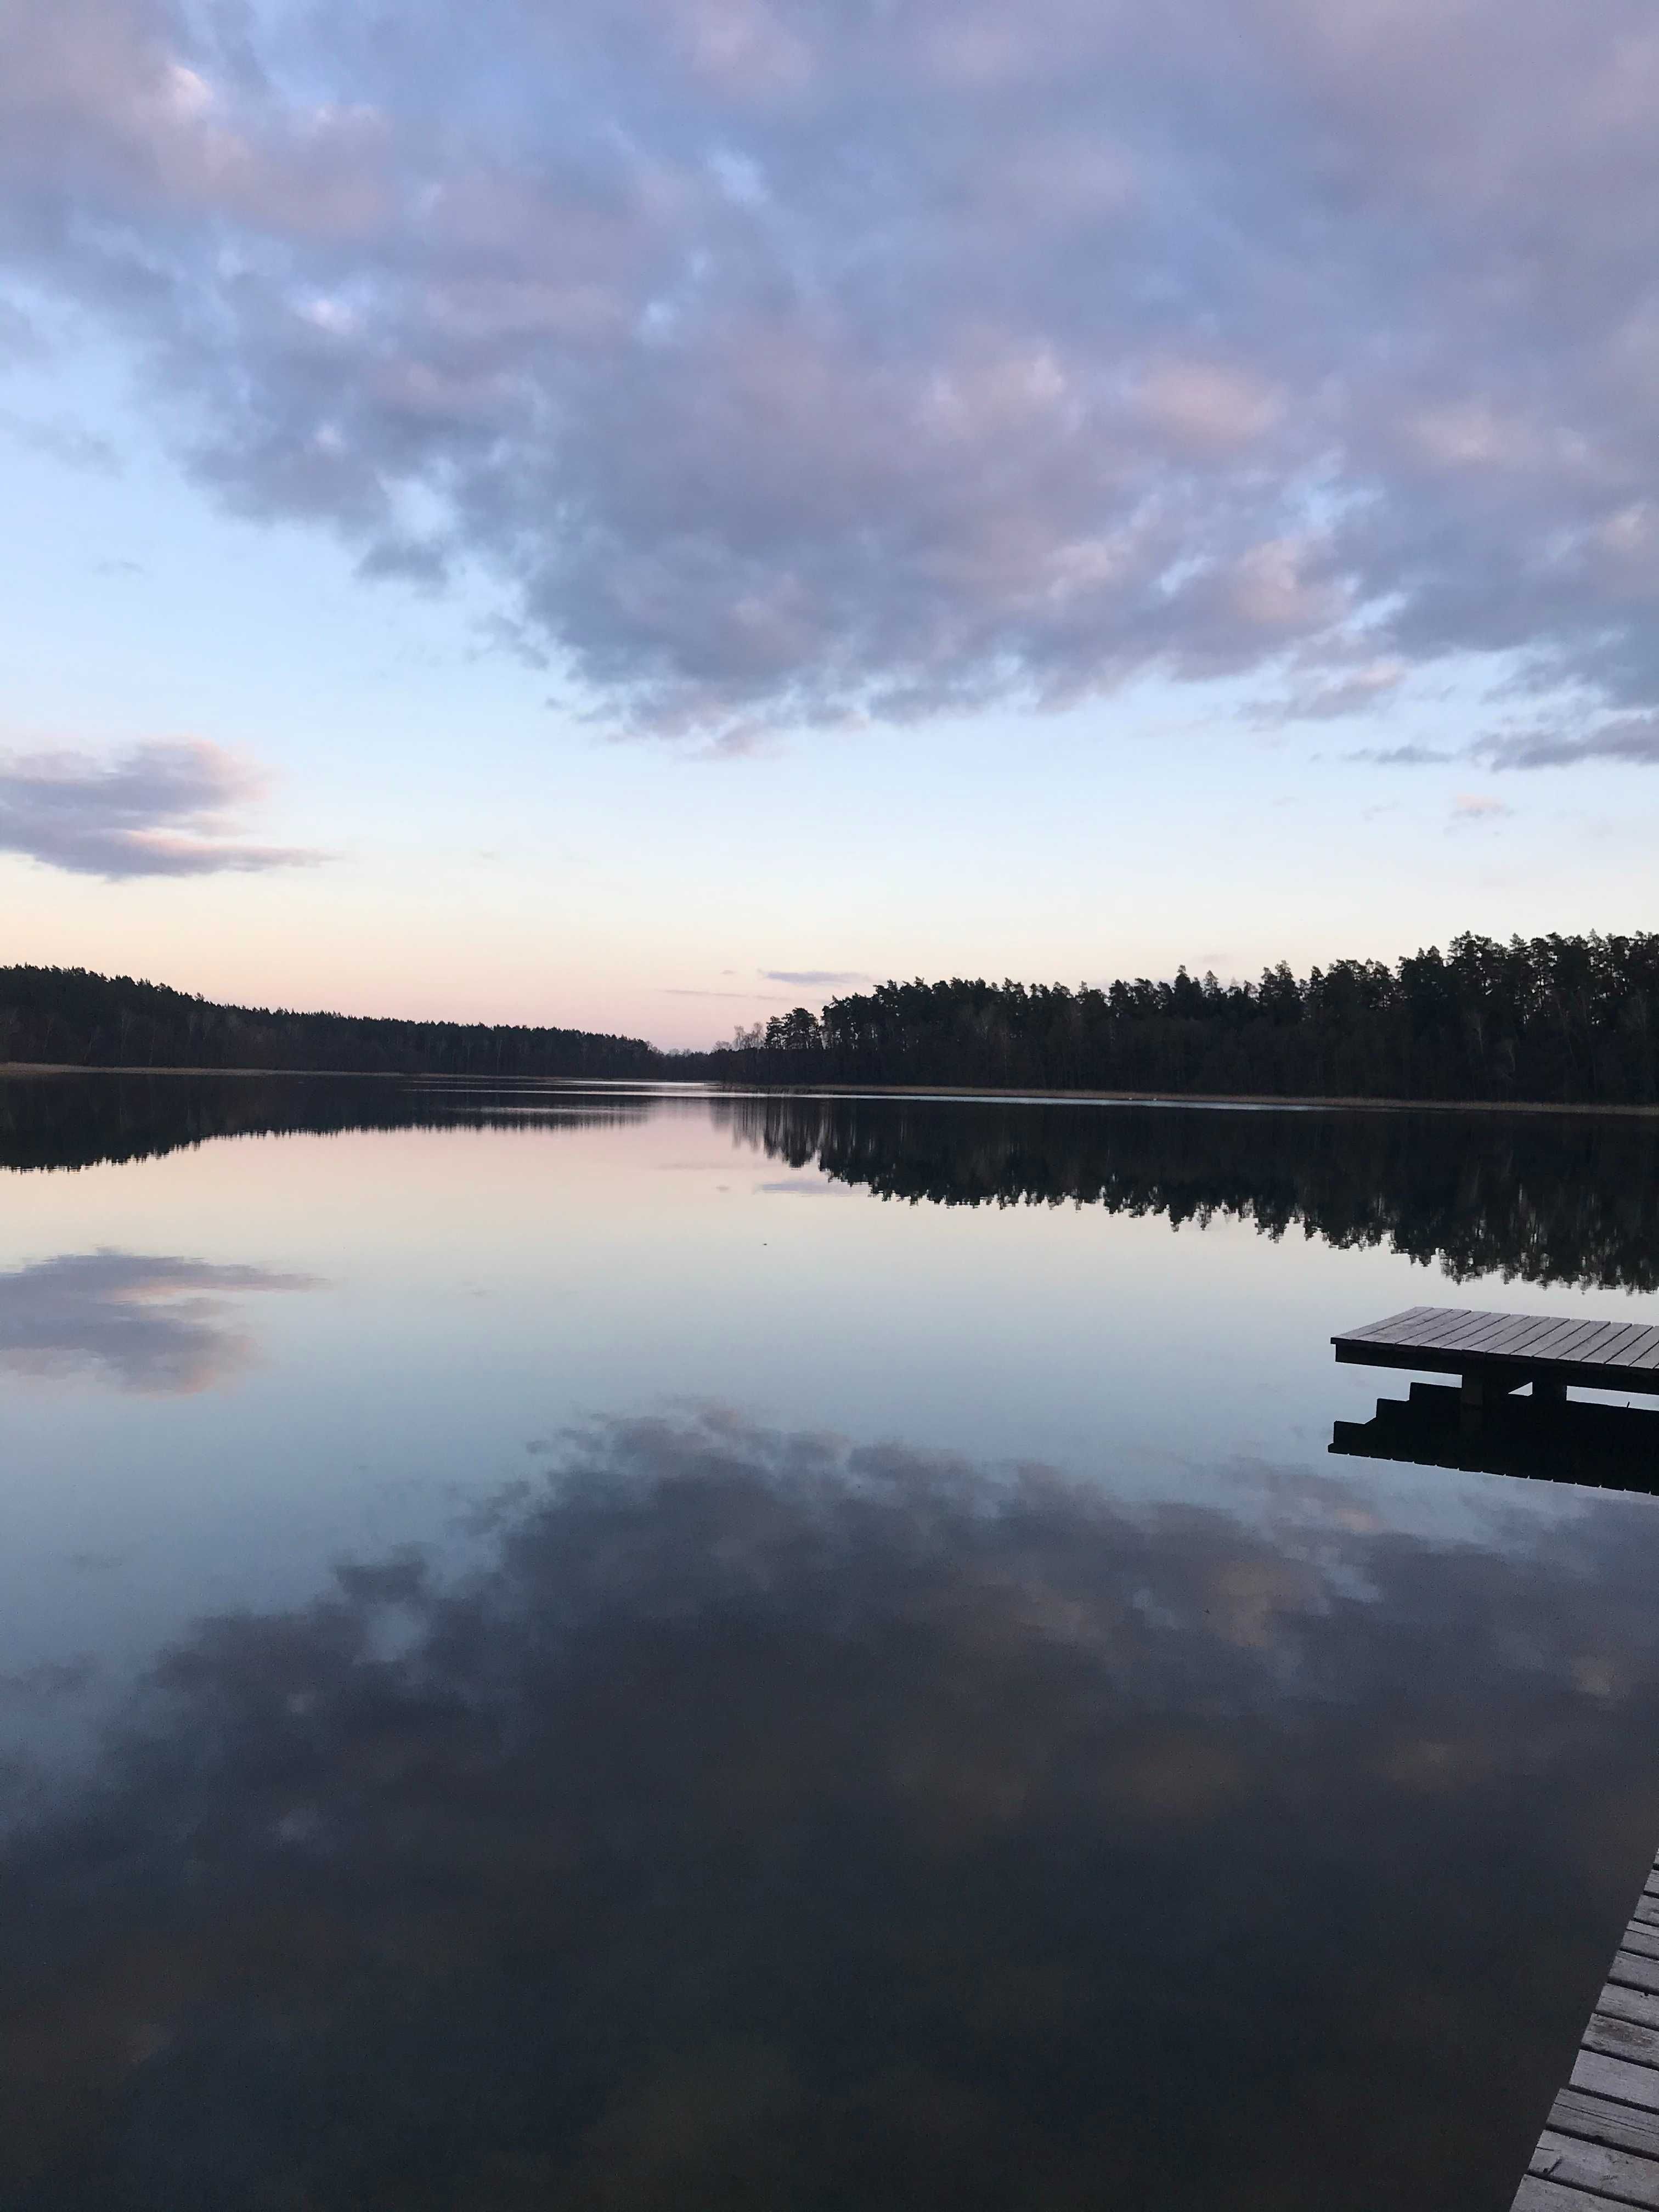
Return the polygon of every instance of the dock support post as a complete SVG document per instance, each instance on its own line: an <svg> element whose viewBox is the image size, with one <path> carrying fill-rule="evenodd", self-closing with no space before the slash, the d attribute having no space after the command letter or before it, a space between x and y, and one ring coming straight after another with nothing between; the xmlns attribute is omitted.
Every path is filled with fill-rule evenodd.
<svg viewBox="0 0 1659 2212"><path fill-rule="evenodd" d="M1460 1387L1460 1402L1464 1407L1478 1409L1495 1403L1502 1398L1513 1395L1522 1387L1522 1381L1512 1376L1504 1376L1477 1370L1462 1374ZM1547 1387L1534 1382L1534 1393Z"/></svg>
<svg viewBox="0 0 1659 2212"><path fill-rule="evenodd" d="M1486 1370L1476 1370L1462 1375L1459 1391L1461 1426L1465 1435L1473 1435L1480 1430L1486 1410L1503 1398L1513 1395L1522 1385L1512 1376L1504 1378Z"/></svg>
<svg viewBox="0 0 1659 2212"><path fill-rule="evenodd" d="M1479 1373L1465 1374L1461 1379L1459 1425L1461 1432L1466 1438L1478 1435L1483 1427L1487 1394L1485 1378Z"/></svg>

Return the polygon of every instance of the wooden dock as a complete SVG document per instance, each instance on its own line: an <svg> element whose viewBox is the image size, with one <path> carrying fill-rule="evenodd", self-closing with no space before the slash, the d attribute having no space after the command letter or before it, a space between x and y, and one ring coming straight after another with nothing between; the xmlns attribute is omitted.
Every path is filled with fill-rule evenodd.
<svg viewBox="0 0 1659 2212"><path fill-rule="evenodd" d="M1505 1460L1515 1448L1542 1473L1552 1449L1570 1440L1611 1459L1649 1457L1643 1434L1629 1426L1656 1417L1563 1403L1568 1386L1659 1395L1659 1327L1437 1307L1417 1307L1332 1338L1338 1362L1457 1375L1461 1389L1453 1392L1416 1385L1408 1401L1380 1401L1374 1423L1336 1423L1331 1449L1407 1458L1427 1443L1439 1463L1480 1463L1488 1449ZM1655 1862L1586 2028L1567 2085L1558 2093L1510 2212L1599 2212L1615 2207L1659 2208L1659 1859ZM1528 1406L1505 1403L1530 1385Z"/></svg>
<svg viewBox="0 0 1659 2212"><path fill-rule="evenodd" d="M1510 2212L1604 2212L1611 2206L1659 2208L1659 1866L1655 1863L1584 2033L1567 2085L1558 2094Z"/></svg>
<svg viewBox="0 0 1659 2212"><path fill-rule="evenodd" d="M1560 1398L1569 1386L1659 1395L1659 1326L1420 1305L1333 1338L1337 1362L1453 1374L1461 1377L1462 1402L1474 1407L1530 1385L1534 1398Z"/></svg>

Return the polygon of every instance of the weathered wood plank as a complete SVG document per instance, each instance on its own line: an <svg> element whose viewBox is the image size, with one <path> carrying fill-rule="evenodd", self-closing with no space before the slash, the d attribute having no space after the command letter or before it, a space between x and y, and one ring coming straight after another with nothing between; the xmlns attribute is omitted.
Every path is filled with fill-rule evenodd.
<svg viewBox="0 0 1659 2212"><path fill-rule="evenodd" d="M1529 2176L1523 2179L1512 2202L1511 2212L1606 2212L1608 2200L1601 2195L1593 2195L1577 2188L1562 2185L1554 2182Z"/></svg>
<svg viewBox="0 0 1659 2212"><path fill-rule="evenodd" d="M1603 1364L1623 1371L1636 1371L1650 1368L1659 1358L1659 1329L1644 1328L1634 1334L1631 1340L1615 1348Z"/></svg>
<svg viewBox="0 0 1659 2212"><path fill-rule="evenodd" d="M1449 1343L1457 1336L1464 1324L1465 1317L1454 1310L1428 1309L1417 1316L1409 1327L1390 1340L1416 1348L1425 1348Z"/></svg>
<svg viewBox="0 0 1659 2212"><path fill-rule="evenodd" d="M1557 1347L1586 1327L1582 1316L1536 1316L1534 1332L1527 1339L1528 1347L1542 1356L1547 1356Z"/></svg>
<svg viewBox="0 0 1659 2212"><path fill-rule="evenodd" d="M1425 1317L1443 1310L1417 1306L1346 1333L1357 1339L1382 1338L1396 1340L1407 1334Z"/></svg>
<svg viewBox="0 0 1659 2212"><path fill-rule="evenodd" d="M1574 1363L1579 1347L1591 1340L1599 1332L1599 1325L1591 1322L1562 1323L1523 1346L1517 1356L1541 1365Z"/></svg>
<svg viewBox="0 0 1659 2212"><path fill-rule="evenodd" d="M1598 1346L1591 1356L1595 1363L1600 1364L1620 1363L1626 1353L1633 1353L1642 1350L1654 1332L1645 1325L1632 1323L1619 1324L1607 1342Z"/></svg>
<svg viewBox="0 0 1659 2212"><path fill-rule="evenodd" d="M1621 1950L1616 1954L1608 1973L1608 1980L1641 1990L1659 1994L1659 1962Z"/></svg>
<svg viewBox="0 0 1659 2212"><path fill-rule="evenodd" d="M1449 1333L1448 1340L1462 1348L1504 1336L1536 1324L1534 1317L1496 1311L1468 1310L1462 1313L1456 1323Z"/></svg>
<svg viewBox="0 0 1659 2212"><path fill-rule="evenodd" d="M1659 2160L1659 2117L1585 2092L1564 2087L1553 2100L1547 2127L1556 2132Z"/></svg>
<svg viewBox="0 0 1659 2212"><path fill-rule="evenodd" d="M1659 2160L1563 2136L1547 2127L1533 2155L1530 2174L1636 2206L1659 2208Z"/></svg>
<svg viewBox="0 0 1659 2212"><path fill-rule="evenodd" d="M1571 1348L1571 1356L1579 1364L1596 1364L1603 1349L1610 1339L1615 1339L1622 1334L1622 1324L1602 1322L1591 1333Z"/></svg>
<svg viewBox="0 0 1659 2212"><path fill-rule="evenodd" d="M1582 2039L1582 2048L1605 2055L1625 2058L1650 2068L1659 2069L1659 2031L1621 2019L1597 2013L1592 2015Z"/></svg>
<svg viewBox="0 0 1659 2212"><path fill-rule="evenodd" d="M1485 1349L1514 1357L1523 1352L1544 1351L1556 1344L1574 1324L1558 1316L1510 1316L1494 1319L1497 1324L1469 1334L1470 1349Z"/></svg>
<svg viewBox="0 0 1659 2212"><path fill-rule="evenodd" d="M1608 1352L1627 1340L1631 1324L1604 1320L1599 1323L1594 1334L1580 1346L1577 1356L1586 1364L1598 1364L1603 1360Z"/></svg>
<svg viewBox="0 0 1659 2212"><path fill-rule="evenodd" d="M1441 1310L1437 1319L1419 1332L1419 1340L1432 1341L1448 1348L1462 1348L1472 1336L1480 1335L1494 1326L1501 1326L1510 1316L1454 1309Z"/></svg>
<svg viewBox="0 0 1659 2212"><path fill-rule="evenodd" d="M1431 1331L1444 1325L1449 1309L1418 1305L1375 1324L1367 1325L1366 1333L1377 1333L1408 1341L1419 1331Z"/></svg>
<svg viewBox="0 0 1659 2212"><path fill-rule="evenodd" d="M1558 1324L1534 1317L1515 1320L1507 1328L1495 1334L1489 1341L1487 1347L1493 1353L1509 1357L1518 1356L1552 1338Z"/></svg>
<svg viewBox="0 0 1659 2212"><path fill-rule="evenodd" d="M1558 2094L1512 2206L1512 2212L1571 2212L1571 2208L1646 2207L1659 2212L1659 1853L1656 1856L1576 2056L1568 2084Z"/></svg>
<svg viewBox="0 0 1659 2212"><path fill-rule="evenodd" d="M1581 1324L1571 1317L1553 1316L1534 1316L1505 1339L1506 1351L1547 1357L1578 1331Z"/></svg>
<svg viewBox="0 0 1659 2212"><path fill-rule="evenodd" d="M1602 2014L1659 2029L1659 1996L1609 1983L1605 1985L1596 2003L1595 2010Z"/></svg>
<svg viewBox="0 0 1659 2212"><path fill-rule="evenodd" d="M1610 1349L1624 1342L1628 1324L1623 1321L1605 1321L1593 1335L1585 1337L1583 1344L1573 1346L1573 1358L1593 1367L1601 1367Z"/></svg>
<svg viewBox="0 0 1659 2212"><path fill-rule="evenodd" d="M1659 2112L1659 2069L1583 2049L1575 2060L1569 2086Z"/></svg>

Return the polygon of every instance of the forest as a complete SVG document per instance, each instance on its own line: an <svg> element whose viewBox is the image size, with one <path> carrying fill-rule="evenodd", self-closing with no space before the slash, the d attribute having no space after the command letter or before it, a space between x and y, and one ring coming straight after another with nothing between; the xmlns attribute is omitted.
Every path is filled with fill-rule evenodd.
<svg viewBox="0 0 1659 2212"><path fill-rule="evenodd" d="M10 1061L99 1066L315 1071L471 1076L647 1077L660 1073L663 1055L642 1040L568 1029L414 1021L222 1006L156 984L75 969L11 966L0 968L0 1064Z"/></svg>
<svg viewBox="0 0 1659 2212"><path fill-rule="evenodd" d="M1659 933L1496 939L1468 933L1396 962L1341 959L1299 976L1283 961L1252 983L1189 975L1071 986L973 980L890 981L739 1030L729 1043L708 1053L667 1053L641 1039L567 1029L375 1018L225 1006L155 984L71 969L0 967L0 1060L110 1067L332 1071L495 1078L693 1078L753 1087L931 1085L1185 1095L1649 1105L1659 1101Z"/></svg>
<svg viewBox="0 0 1659 2212"><path fill-rule="evenodd" d="M830 1000L818 1017L803 1006L738 1034L714 1059L732 1078L761 1085L835 1082L1207 1095L1653 1104L1659 1024L1659 933L1496 939L1467 933L1397 962L1342 959L1299 977L1282 961L1254 983L1190 975L1071 986L969 981L892 982Z"/></svg>

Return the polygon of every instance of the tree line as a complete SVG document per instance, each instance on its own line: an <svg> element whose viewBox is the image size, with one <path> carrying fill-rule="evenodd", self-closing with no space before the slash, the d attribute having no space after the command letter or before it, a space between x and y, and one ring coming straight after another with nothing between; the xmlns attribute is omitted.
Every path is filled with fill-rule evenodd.
<svg viewBox="0 0 1659 2212"><path fill-rule="evenodd" d="M1652 1104L1659 1096L1659 933L1627 936L1455 937L1446 953L1431 945L1395 963L1345 958L1298 977L1283 961L1251 983L1190 975L1070 986L965 981L896 982L830 1000L818 1016L802 1006L744 1030L711 1058L729 1078L757 1084L835 1082L1270 1096Z"/></svg>
<svg viewBox="0 0 1659 2212"><path fill-rule="evenodd" d="M0 1060L102 1066L327 1071L468 1076L647 1077L661 1073L665 1056L644 1040L561 1028L405 1020L223 1006L157 984L73 968L0 967Z"/></svg>
<svg viewBox="0 0 1659 2212"><path fill-rule="evenodd" d="M330 1071L488 1078L702 1078L749 1085L885 1085L1194 1094L1650 1105L1659 1101L1659 933L1496 939L1468 933L1396 962L1342 959L1298 977L1283 961L1251 983L1190 975L1070 986L972 980L890 981L757 1023L710 1053L666 1053L641 1039L560 1028L403 1020L223 1006L152 983L61 968L0 967L0 1060L105 1066Z"/></svg>

